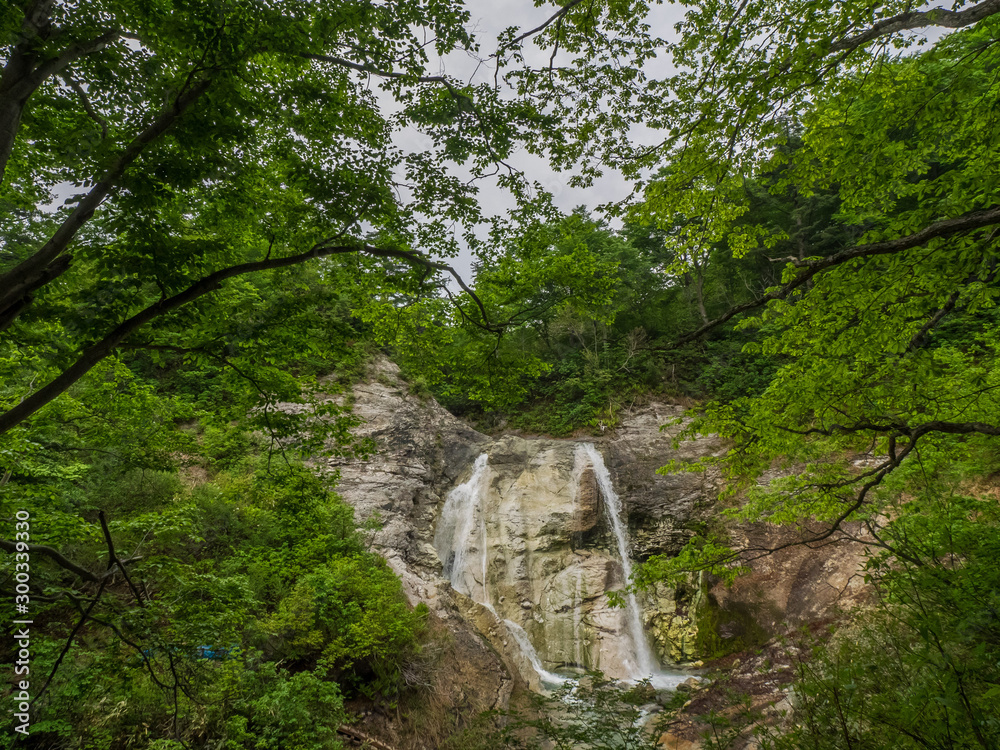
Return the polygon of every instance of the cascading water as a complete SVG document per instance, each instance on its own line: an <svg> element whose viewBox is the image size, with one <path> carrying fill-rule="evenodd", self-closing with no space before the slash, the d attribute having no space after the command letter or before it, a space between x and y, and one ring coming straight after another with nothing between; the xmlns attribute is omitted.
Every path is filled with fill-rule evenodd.
<svg viewBox="0 0 1000 750"><path fill-rule="evenodd" d="M488 541L484 510L486 493L489 487L488 454L481 454L474 464L472 474L466 482L454 488L446 498L435 535L434 545L444 565L444 573L455 589L483 605L500 618L491 603L487 582ZM546 670L523 627L509 619L501 620L515 640L521 653L526 657L544 685L554 686L567 682L566 678ZM479 561L470 557L477 536L479 544ZM475 582L473 569L478 567L481 577L480 582ZM476 590L473 583L480 584Z"/></svg>
<svg viewBox="0 0 1000 750"><path fill-rule="evenodd" d="M583 466L585 461L592 467L604 504L605 511L615 539L618 554L626 582L631 580L633 569L629 555L625 529L621 520L622 508L620 498L614 490L611 478L602 455L592 443L581 443L576 448L576 466ZM629 635L633 645L633 663L628 665L634 680L649 678L657 687L673 687L683 678L679 675L670 675L662 672L650 646L643 627L641 608L635 595L629 591L626 596L626 616Z"/></svg>
<svg viewBox="0 0 1000 750"><path fill-rule="evenodd" d="M525 629L507 616L513 616L512 605L532 609L530 602L504 604L502 596L495 606L490 591L487 513L499 497L491 496L491 485L496 473L490 468L488 455L484 453L476 459L469 479L449 492L442 507L435 532L434 545L443 565L443 573L454 588L490 610L511 634L521 653L539 677L542 685L552 687L571 679L546 670ZM615 671L634 680L649 678L659 688L673 688L684 676L662 673L645 636L639 603L633 594L627 594L623 636L613 647L609 665L617 663L621 669ZM574 518L582 511L579 494L583 474L588 468L593 471L610 527L615 538L617 556L627 581L632 576L632 566L628 554L625 528L621 520L621 501L615 492L602 456L592 444L577 444L573 450L572 501ZM583 567L578 561L576 570L566 582L565 595L568 599L560 611L572 610L568 622L572 643L562 651L567 663L600 665L607 654L603 648L596 654L585 654L584 621L583 614L585 585ZM547 629L555 613L536 609L535 620ZM501 546L492 550L498 561L512 562ZM510 528L509 524L496 529L502 535ZM493 541L502 546L502 538ZM553 631L549 630L545 634L551 638Z"/></svg>
<svg viewBox="0 0 1000 750"><path fill-rule="evenodd" d="M518 644L520 651L529 661L532 667L538 675L543 684L556 686L567 682L571 679L545 670L537 653L524 629L518 624L508 619L504 619L503 622Z"/></svg>
<svg viewBox="0 0 1000 750"><path fill-rule="evenodd" d="M472 474L466 482L454 488L448 495L441 512L434 539L434 545L444 565L444 573L454 588L493 611L487 585L487 558L488 552L485 517L483 511L485 496L489 488L490 475L488 463L488 455L484 453L479 456L474 464ZM475 560L471 555L476 552L477 535L479 559ZM480 580L475 579L475 567L479 568Z"/></svg>

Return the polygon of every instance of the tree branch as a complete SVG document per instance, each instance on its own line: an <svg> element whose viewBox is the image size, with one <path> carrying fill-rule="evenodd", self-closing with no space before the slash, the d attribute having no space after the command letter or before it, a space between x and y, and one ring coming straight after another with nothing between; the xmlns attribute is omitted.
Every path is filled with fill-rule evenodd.
<svg viewBox="0 0 1000 750"><path fill-rule="evenodd" d="M570 0L570 1L537 27L523 33L504 46L507 47L512 46L530 37L543 31L551 25L560 21L574 7L580 4L584 0Z"/></svg>
<svg viewBox="0 0 1000 750"><path fill-rule="evenodd" d="M93 583L100 583L102 578L65 557L58 550L45 545L27 544L27 550L32 554L42 555L48 557L61 567L73 573L84 580ZM15 553L17 549L17 543L0 538L0 548L10 553Z"/></svg>
<svg viewBox="0 0 1000 750"><path fill-rule="evenodd" d="M386 744L367 734L347 725L340 725L336 731L355 742L360 742L366 746L370 746L376 750L396 750L391 746Z"/></svg>
<svg viewBox="0 0 1000 750"><path fill-rule="evenodd" d="M145 607L145 601L137 588L132 581L126 569L124 564L117 555L106 519L104 511L102 509L99 513L99 520L108 550L109 561L108 568L108 573L116 567L120 570L127 584L141 607Z"/></svg>
<svg viewBox="0 0 1000 750"><path fill-rule="evenodd" d="M67 248L78 232L108 195L126 169L136 160L147 146L166 132L176 121L212 84L208 79L193 84L178 94L172 104L161 112L126 148L55 232L51 239L34 254L0 277L0 331L4 330L28 303L33 292L68 268L68 260L57 266L54 262Z"/></svg>
<svg viewBox="0 0 1000 750"><path fill-rule="evenodd" d="M22 27L21 39L10 55L0 75L0 185L4 180L6 166L11 155L24 108L32 95L48 77L61 71L78 58L99 51L120 37L120 31L112 29L89 41L73 45L56 57L44 61L36 67L36 60L30 46L36 37L45 35L50 24L49 14L52 2L44 0L28 8Z"/></svg>
<svg viewBox="0 0 1000 750"><path fill-rule="evenodd" d="M749 560L773 554L784 549L796 546L810 546L827 540L840 530L841 525L855 512L863 506L869 492L881 483L913 450L921 437L934 432L950 434L977 434L1000 436L1000 427L978 422L959 423L940 421L932 421L912 427L901 425L899 434L909 436L909 441L897 452L898 445L894 443L890 455L886 461L863 475L852 480L848 484L858 482L861 478L871 476L845 510L834 519L825 531L816 533L806 539L798 539L771 547L746 548L734 554L729 561L751 552L760 553ZM834 429L852 431L835 424L825 434L831 434Z"/></svg>
<svg viewBox="0 0 1000 750"><path fill-rule="evenodd" d="M868 494L884 480L915 449L920 438L932 433L964 435L976 434L1000 436L1000 427L980 422L962 422L932 421L913 426L902 424L882 425L862 420L850 427L833 425L829 428L816 428L804 431L788 430L800 434L818 434L831 435L835 432L893 431L892 437L907 437L908 441L901 447L893 438L886 460L864 473L839 482L814 485L816 489L829 491L845 488L867 479L856 496L850 500L844 510L822 531L810 532L810 536L766 547L746 547L728 552L707 562L697 569L707 569L723 565L730 565L740 560L748 562L768 556L792 547L805 546L812 548L830 543L830 539L839 532L846 535L841 526L865 504ZM882 542L874 543L919 565L917 558L905 555ZM863 544L873 543L847 536Z"/></svg>
<svg viewBox="0 0 1000 750"><path fill-rule="evenodd" d="M976 23L1000 11L1000 0L984 0L978 4L961 11L955 11L942 8L937 8L926 11L914 11L902 13L877 22L870 28L859 34L837 42L831 45L828 52L834 53L856 49L880 37L908 30L930 27L962 28Z"/></svg>
<svg viewBox="0 0 1000 750"><path fill-rule="evenodd" d="M64 646L60 653L40 691L35 695L30 704L34 705L45 693L58 670L64 658L69 651L76 636L87 620L100 599L108 580L107 576L101 580L97 593L85 611L68 637Z"/></svg>
<svg viewBox="0 0 1000 750"><path fill-rule="evenodd" d="M421 83L437 83L450 84L446 76L418 76L414 77L406 73L382 70L370 64L364 63L356 63L341 57L308 53L300 53L300 57L311 60L330 63L379 77L394 79L409 78Z"/></svg>
<svg viewBox="0 0 1000 750"><path fill-rule="evenodd" d="M792 280L779 286L749 302L731 308L724 314L706 323L693 331L678 338L670 345L659 350L671 350L696 339L740 314L762 306L773 300L784 299L819 273L844 264L855 259L894 254L925 245L931 240L950 237L1000 223L1000 205L988 209L973 211L954 218L937 221L917 232L898 238L870 244L851 247L827 257L811 260L790 259L790 264L801 269Z"/></svg>
<svg viewBox="0 0 1000 750"><path fill-rule="evenodd" d="M102 139L107 137L108 133L108 122L101 117L93 106L82 86L71 76L69 72L64 70L59 75L66 83L77 95L88 116L97 124L101 127L102 135Z"/></svg>
<svg viewBox="0 0 1000 750"><path fill-rule="evenodd" d="M301 254L241 264L220 270L206 276L172 297L161 299L121 323L99 341L83 351L75 362L49 383L24 399L21 403L0 415L0 435L26 419L65 391L139 328L152 320L216 290L228 279L246 274L296 265L317 258L340 254L363 253L378 257L397 258L413 264L448 272L456 279L461 287L473 300L483 316L483 328L497 333L497 327L489 325L485 305L450 266L429 259L413 251L380 248L364 244L328 246L319 245Z"/></svg>

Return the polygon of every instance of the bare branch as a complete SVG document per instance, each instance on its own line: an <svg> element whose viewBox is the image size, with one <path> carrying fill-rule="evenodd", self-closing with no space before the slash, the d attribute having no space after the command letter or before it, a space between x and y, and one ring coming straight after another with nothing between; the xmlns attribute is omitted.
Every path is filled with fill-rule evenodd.
<svg viewBox="0 0 1000 750"><path fill-rule="evenodd" d="M63 660L69 651L76 636L88 619L91 613L99 601L109 578L105 577L100 583L98 590L94 598L84 612L67 639L45 682L40 690L31 701L31 705L34 705L45 693L58 670Z"/></svg>
<svg viewBox="0 0 1000 750"><path fill-rule="evenodd" d="M108 122L101 117L93 106L82 86L72 77L68 71L62 71L60 76L73 90L77 95L88 116L97 124L101 127L102 133L102 139L107 137L108 133Z"/></svg>
<svg viewBox="0 0 1000 750"><path fill-rule="evenodd" d="M93 583L100 583L102 578L65 557L57 550L49 546L36 544L26 544L27 551L34 555L43 555L54 561L59 566L73 573L84 580ZM15 553L17 549L17 543L0 538L0 548L10 553Z"/></svg>
<svg viewBox="0 0 1000 750"><path fill-rule="evenodd" d="M145 600L137 588L132 581L127 571L124 563L117 555L106 519L104 511L102 509L99 513L99 520L108 550L109 559L108 568L108 573L116 567L121 571L122 575L137 601L140 606L145 606Z"/></svg>
<svg viewBox="0 0 1000 750"><path fill-rule="evenodd" d="M344 735L354 742L361 742L366 746L374 748L376 750L396 750L391 746L386 744L368 734L346 725L342 725L337 729L337 733Z"/></svg>
<svg viewBox="0 0 1000 750"><path fill-rule="evenodd" d="M1000 11L1000 0L983 0L983 2L961 11L955 11L942 8L937 8L926 11L910 11L878 21L870 28L861 33L832 44L828 51L832 53L856 49L878 38L903 31L929 27L961 28L972 25Z"/></svg>
<svg viewBox="0 0 1000 750"><path fill-rule="evenodd" d="M574 7L580 4L584 0L571 0L567 4L537 27L523 33L511 41L507 46L512 46L519 43L525 39L543 31L554 23L559 22Z"/></svg>
<svg viewBox="0 0 1000 750"><path fill-rule="evenodd" d="M442 83L448 85L448 79L444 76L412 76L406 73L382 70L368 63L357 63L340 57L307 53L300 53L301 58L317 61L330 63L379 77L394 79L411 79L421 83Z"/></svg>

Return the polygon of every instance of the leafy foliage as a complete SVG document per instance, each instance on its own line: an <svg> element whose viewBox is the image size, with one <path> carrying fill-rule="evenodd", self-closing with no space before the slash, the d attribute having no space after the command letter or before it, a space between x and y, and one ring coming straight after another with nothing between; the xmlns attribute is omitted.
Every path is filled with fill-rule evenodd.
<svg viewBox="0 0 1000 750"><path fill-rule="evenodd" d="M995 237L989 217L983 230L968 217L993 216L995 171L985 163L995 148L992 115L980 104L994 98L996 17L991 15L920 54L896 59L878 54L847 66L846 74L817 80L813 99L796 107L801 128L796 149L774 128L772 145L751 173L772 176L767 188L772 194L837 195L836 221L855 229L839 235L848 241L813 256L790 255L782 278L754 303L764 311L737 327L758 336L743 347L748 356L766 358L773 367L764 389L713 399L698 413L690 431L722 434L730 446L725 458L665 470L698 470L719 462L729 481L730 519L797 526L803 543L817 544L852 537L844 523L854 521L872 554L866 571L877 600L801 663L792 722L786 732L761 726L760 740L766 747L988 747L996 744L994 582L983 561L994 556L998 536L993 495L969 492L969 484L995 472L996 412ZM651 559L640 582L676 576L694 568L732 576L745 558L720 537L695 540L677 559ZM668 194L664 207L654 201L646 209L654 214L676 209ZM747 207L739 222L755 219ZM733 200L717 193L704 200ZM723 215L741 237L744 230ZM750 163L740 155L738 169Z"/></svg>
<svg viewBox="0 0 1000 750"><path fill-rule="evenodd" d="M942 466L909 498L895 506L897 516L883 536L889 548L870 558L865 579L873 586L875 599L867 612L825 642L818 643L800 661L795 686L795 724L786 734L759 728L764 747L871 748L988 747L997 743L1000 730L997 693L1000 634L997 615L997 573L995 563L1000 527L996 498L964 495L958 470Z"/></svg>
<svg viewBox="0 0 1000 750"><path fill-rule="evenodd" d="M408 607L395 574L361 543L351 511L315 474L294 462L296 449L316 455L370 450L352 438L349 404L330 400L368 355L341 306L314 306L328 288L316 277L297 273L316 294L308 304L285 304L274 325L266 308L254 308L229 322L245 325L242 343L215 357L211 342L202 350L134 349L104 361L30 425L6 434L5 475L0 491L1 515L30 510L33 544L53 547L83 570L75 572L37 551L32 554L33 632L42 646L33 656L33 741L40 746L94 747L212 745L234 748L340 748L335 730L350 719L343 700L361 693L391 706L406 687L400 671L417 657L426 611ZM299 405L299 419L287 416L304 389L319 392L318 374L329 371L333 357L343 377L325 381L319 406ZM279 350L284 334L313 336L314 345L296 353ZM269 343L281 359L256 363ZM122 564L111 567L109 537ZM265 290L246 284L245 293L256 296ZM194 367L180 367L180 358L190 356Z"/></svg>
<svg viewBox="0 0 1000 750"><path fill-rule="evenodd" d="M127 567L141 594L137 607L125 585L111 585L35 710L49 719L33 727L33 736L90 747L113 747L151 735L199 741L226 741L228 747L336 747L335 729L348 718L340 696L362 689L372 697L393 701L401 687L400 667L416 654L424 615L407 607L398 580L380 557L364 551L349 509L302 468L268 473L248 467L194 488L180 491L154 511L124 513L109 525L117 547L139 558ZM42 625L38 641L48 644L33 661L32 670L44 675L51 669L76 610L58 594L66 588L66 575L42 564L40 556L34 573L39 601L51 600L34 618ZM100 560L100 539L92 535L75 546L63 544L79 561ZM77 589L69 599L82 606L93 595ZM48 542L47 523L38 521L39 541ZM128 491L130 474L117 491ZM204 658L206 648L216 655Z"/></svg>

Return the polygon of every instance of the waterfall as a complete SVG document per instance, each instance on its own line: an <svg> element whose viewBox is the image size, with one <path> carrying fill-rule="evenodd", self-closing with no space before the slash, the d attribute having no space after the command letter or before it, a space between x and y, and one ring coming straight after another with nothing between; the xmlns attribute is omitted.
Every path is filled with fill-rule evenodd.
<svg viewBox="0 0 1000 750"><path fill-rule="evenodd" d="M472 474L466 482L454 488L446 498L435 534L434 545L444 565L444 573L456 590L469 596L486 607L500 619L490 600L487 583L488 543L484 509L489 484L488 454L481 454L474 464ZM509 619L501 620L515 640L521 653L525 656L543 683L551 686L565 683L568 679L546 670L523 627ZM475 583L474 568L479 568L480 578L478 592L474 592L471 583ZM479 561L471 555L477 535L479 546Z"/></svg>
<svg viewBox="0 0 1000 750"><path fill-rule="evenodd" d="M590 442L577 445L576 457L581 464L580 459L586 459L592 467L598 483L611 529L616 541L617 550L627 584L631 579L633 570L627 547L626 532L621 520L622 507L620 499L614 490L610 475L605 465L602 454ZM629 634L633 645L635 662L632 666L633 678L638 679L652 677L660 671L659 666L646 637L642 621L642 611L635 595L629 591L626 597L626 617Z"/></svg>
<svg viewBox="0 0 1000 750"><path fill-rule="evenodd" d="M468 479L448 493L441 509L434 535L434 546L443 564L443 574L454 588L490 610L511 634L523 656L538 675L542 683L550 687L564 683L571 679L546 670L525 629L504 615L515 616L517 603L498 601L494 604L488 586L489 543L486 517L494 472L489 465L488 455L484 453L477 458ZM648 678L659 688L673 688L685 676L661 672L643 630L641 609L634 594L626 594L625 627L621 645L628 655L617 663L632 680ZM602 456L592 444L577 444L573 453L574 465L572 487L578 493L582 474L589 466L593 470L610 526L616 541L616 551L627 580L631 578L632 566L628 555L626 532L621 520L621 502L614 490ZM581 666L585 661L582 633L584 593L583 569L577 568L574 579L569 579L566 594L571 608L572 648L568 656ZM503 529L498 529L500 536L493 544L503 544ZM577 509L578 497L573 497L573 512Z"/></svg>
<svg viewBox="0 0 1000 750"><path fill-rule="evenodd" d="M434 545L444 565L444 575L451 583L454 589L464 594L493 611L487 587L487 561L488 553L486 524L483 509L490 482L488 455L484 453L479 456L474 464L472 474L466 482L455 487L448 495L443 506L434 537ZM472 557L478 541L479 560ZM476 566L481 579L476 581Z"/></svg>
<svg viewBox="0 0 1000 750"><path fill-rule="evenodd" d="M522 654L527 658L543 684L554 685L564 684L572 679L545 670L537 653L524 629L518 624L508 619L504 619L503 622L515 639Z"/></svg>

